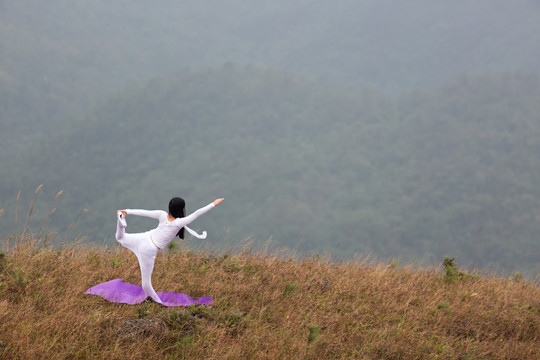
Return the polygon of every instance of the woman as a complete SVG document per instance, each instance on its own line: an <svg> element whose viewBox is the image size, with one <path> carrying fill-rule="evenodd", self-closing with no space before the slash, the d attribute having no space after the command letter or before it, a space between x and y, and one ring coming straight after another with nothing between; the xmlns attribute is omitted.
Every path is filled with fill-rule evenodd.
<svg viewBox="0 0 540 360"><path fill-rule="evenodd" d="M189 215L185 217L185 202L182 198L176 197L169 201L169 212L158 210L125 209L117 211L117 221L116 240L123 246L134 252L138 259L141 271L142 287L146 295L151 297L156 302L162 304L162 302L154 290L151 283L151 276L153 269L156 255L160 249L165 248L170 241L176 236L184 239L184 228L191 234L202 239L206 238L206 231L201 236L186 226L190 223L222 202L224 198L218 198L213 202ZM125 219L127 215L133 215L149 217L159 220L159 224L155 229L142 233L134 233L132 234L124 232L127 224Z"/></svg>

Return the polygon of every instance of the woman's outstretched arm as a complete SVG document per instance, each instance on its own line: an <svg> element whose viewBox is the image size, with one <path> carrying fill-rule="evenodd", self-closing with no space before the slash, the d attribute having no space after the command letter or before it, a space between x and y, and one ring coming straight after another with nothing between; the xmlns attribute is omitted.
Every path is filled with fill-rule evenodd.
<svg viewBox="0 0 540 360"><path fill-rule="evenodd" d="M185 217L181 218L179 218L175 219L181 223L181 227L189 224L200 216L204 214L210 210L211 209L220 204L224 199L222 198L218 198L213 202L197 210L191 214Z"/></svg>

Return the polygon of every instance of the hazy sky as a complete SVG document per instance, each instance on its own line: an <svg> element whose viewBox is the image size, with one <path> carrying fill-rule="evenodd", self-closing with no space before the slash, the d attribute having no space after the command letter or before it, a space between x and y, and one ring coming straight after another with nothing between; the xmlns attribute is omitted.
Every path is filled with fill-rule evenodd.
<svg viewBox="0 0 540 360"><path fill-rule="evenodd" d="M441 83L461 74L477 74L506 71L539 71L540 45L540 10L537 1L396 1L352 0L329 2L320 0L274 1L253 2L245 0L227 1L163 1L156 5L141 1L84 1L76 2L53 0L46 3L21 0L4 2L2 42L6 53L13 62L4 62L3 67L16 67L21 61L28 64L26 71L46 71L49 76L63 76L72 81L81 80L80 71L92 72L119 86L130 80L146 80L157 74L166 74L187 67L196 68L228 62L270 65L314 75L325 75L340 80L394 92Z"/></svg>

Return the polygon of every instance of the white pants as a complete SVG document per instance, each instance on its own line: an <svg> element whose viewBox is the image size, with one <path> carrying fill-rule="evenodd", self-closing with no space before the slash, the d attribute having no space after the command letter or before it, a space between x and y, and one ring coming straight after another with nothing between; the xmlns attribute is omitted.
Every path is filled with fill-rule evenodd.
<svg viewBox="0 0 540 360"><path fill-rule="evenodd" d="M121 226L120 219L117 220L116 240L122 245L130 250L135 254L139 262L141 273L141 277L142 287L146 295L151 297L156 302L162 304L162 302L154 290L151 283L151 277L154 265L156 255L159 250L152 242L149 233L138 233L130 234L125 232L125 227Z"/></svg>

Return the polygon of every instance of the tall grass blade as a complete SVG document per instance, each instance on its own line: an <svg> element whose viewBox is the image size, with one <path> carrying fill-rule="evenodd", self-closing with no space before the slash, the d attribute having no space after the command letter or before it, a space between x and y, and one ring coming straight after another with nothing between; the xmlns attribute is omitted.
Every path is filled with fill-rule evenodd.
<svg viewBox="0 0 540 360"><path fill-rule="evenodd" d="M18 191L15 206L15 228L17 228L18 222L18 204L21 193L21 191Z"/></svg>

